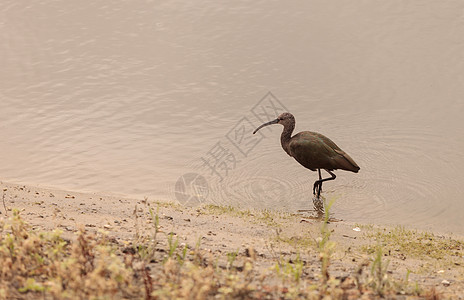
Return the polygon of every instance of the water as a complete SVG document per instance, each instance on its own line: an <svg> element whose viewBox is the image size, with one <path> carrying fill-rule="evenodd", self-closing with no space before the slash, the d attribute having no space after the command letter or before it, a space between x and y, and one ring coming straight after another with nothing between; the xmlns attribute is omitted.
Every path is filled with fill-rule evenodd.
<svg viewBox="0 0 464 300"><path fill-rule="evenodd" d="M405 225L445 232L464 233L463 169L464 55L464 3L448 1L378 1L350 2L302 1L298 2L240 1L221 3L214 1L187 2L117 1L41 1L30 3L4 0L0 6L0 124L0 178L6 181L82 191L101 192L154 199L176 200L176 183L183 174L198 174L209 187L200 185L186 193L214 203L294 211L311 207L312 184L318 175L301 167L281 149L279 137L281 129L279 124L262 130L263 135L251 136L252 130L262 123L253 111L265 104L269 92L297 118L296 131L313 130L329 136L360 165L360 174L338 171L336 181L324 183L324 197L336 200L332 210L337 218L355 222ZM225 155L215 170L223 177L222 181L205 166L204 159L210 162L213 155ZM244 154L232 144L242 138L255 145Z"/></svg>

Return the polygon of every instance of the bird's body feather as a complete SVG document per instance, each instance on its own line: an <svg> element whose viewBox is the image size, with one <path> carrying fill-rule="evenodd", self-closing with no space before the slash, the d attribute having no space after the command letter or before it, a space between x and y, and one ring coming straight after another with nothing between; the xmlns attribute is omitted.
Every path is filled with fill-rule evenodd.
<svg viewBox="0 0 464 300"><path fill-rule="evenodd" d="M358 172L359 167L350 156L338 147L332 140L321 134L316 132L304 131L293 136L289 141L287 147L287 153L300 163L300 164L309 169L315 171L319 169L333 170L340 169L354 172Z"/></svg>

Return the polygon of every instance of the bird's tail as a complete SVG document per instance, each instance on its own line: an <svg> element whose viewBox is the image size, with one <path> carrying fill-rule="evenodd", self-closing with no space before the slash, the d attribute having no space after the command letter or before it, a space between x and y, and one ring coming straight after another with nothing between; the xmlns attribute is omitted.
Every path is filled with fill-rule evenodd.
<svg viewBox="0 0 464 300"><path fill-rule="evenodd" d="M339 163L339 167L337 168L357 173L360 169L360 168L356 163L348 154L341 150L335 150L340 156L337 160L338 165Z"/></svg>

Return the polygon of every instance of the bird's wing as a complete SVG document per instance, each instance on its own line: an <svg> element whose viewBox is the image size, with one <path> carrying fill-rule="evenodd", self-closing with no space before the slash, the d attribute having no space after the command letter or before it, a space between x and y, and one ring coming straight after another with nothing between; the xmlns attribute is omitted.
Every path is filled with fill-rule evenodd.
<svg viewBox="0 0 464 300"><path fill-rule="evenodd" d="M318 133L313 133L318 136L325 146L325 147L330 148L329 152L331 152L332 165L334 169L341 169L350 171L354 172L358 172L360 168L352 158L345 152L341 149L331 140L327 137L323 135Z"/></svg>
<svg viewBox="0 0 464 300"><path fill-rule="evenodd" d="M332 140L321 134L314 132L305 131L297 134L293 137L289 144L291 155L302 165L312 170L321 169L333 170L338 169L342 169L356 172L359 170L359 166L355 163L353 159L336 145Z"/></svg>
<svg viewBox="0 0 464 300"><path fill-rule="evenodd" d="M347 153L342 150L335 150L340 156L336 158L338 164L344 167L339 167L342 169L352 171L356 173L358 172L360 168L356 163Z"/></svg>
<svg viewBox="0 0 464 300"><path fill-rule="evenodd" d="M318 135L315 135L310 132L301 132L294 136L291 140L289 144L290 153L300 164L309 169L314 170L321 168L322 169L333 169L330 158L333 156L333 150L325 145Z"/></svg>

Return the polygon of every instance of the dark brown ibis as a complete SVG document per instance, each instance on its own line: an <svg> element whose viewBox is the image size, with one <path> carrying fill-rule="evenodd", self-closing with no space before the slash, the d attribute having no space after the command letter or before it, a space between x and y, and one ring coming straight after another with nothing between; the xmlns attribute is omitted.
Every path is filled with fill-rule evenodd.
<svg viewBox="0 0 464 300"><path fill-rule="evenodd" d="M350 156L342 150L331 140L325 136L316 132L304 131L292 136L292 133L295 127L295 118L291 113L285 112L280 115L274 120L263 124L256 129L253 133L254 134L260 129L266 126L274 124L280 124L284 126L281 136L281 144L286 153L292 157L303 166L313 171L318 171L319 179L314 182L313 189L313 194L317 194L318 199L322 190L322 183L329 180L333 180L337 177L332 171L339 169L349 171L356 173L361 169ZM332 177L322 179L321 174L321 169L326 170Z"/></svg>

